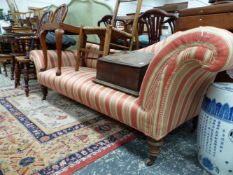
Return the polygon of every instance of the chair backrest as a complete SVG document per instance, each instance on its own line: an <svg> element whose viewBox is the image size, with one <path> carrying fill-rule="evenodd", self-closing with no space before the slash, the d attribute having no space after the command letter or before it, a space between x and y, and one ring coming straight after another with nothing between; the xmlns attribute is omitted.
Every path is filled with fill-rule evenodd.
<svg viewBox="0 0 233 175"><path fill-rule="evenodd" d="M32 17L33 13L34 12L13 12L12 15L12 17L14 21L14 26L25 26L25 25L30 27L30 20L28 20Z"/></svg>
<svg viewBox="0 0 233 175"><path fill-rule="evenodd" d="M98 22L97 24L100 28L101 23L105 24L103 25L105 26L110 25L113 17L112 15L107 15L103 16Z"/></svg>
<svg viewBox="0 0 233 175"><path fill-rule="evenodd" d="M139 18L139 33L142 33L142 30L144 30L144 25L146 28L146 32L148 35L149 40L149 44L152 44L157 42L160 41L160 38L162 34L162 28L165 23L168 23L170 27L172 34L174 31L174 23L177 18L178 17L174 14L168 13L166 11L159 9L153 8L155 9L151 9L143 13Z"/></svg>
<svg viewBox="0 0 233 175"><path fill-rule="evenodd" d="M51 19L53 12L51 11L46 11L42 16L37 27L36 37L37 35L38 37L41 30L42 25L49 22Z"/></svg>
<svg viewBox="0 0 233 175"><path fill-rule="evenodd" d="M63 4L59 6L55 11L52 17L51 22L58 23L63 23L67 14L68 10L68 8L66 4Z"/></svg>
<svg viewBox="0 0 233 175"><path fill-rule="evenodd" d="M111 23L112 26L115 27L117 18L118 12L120 5L120 3L124 2L128 2L137 1L137 5L136 10L134 17L132 28L131 34L133 35L131 36L135 36L137 32L138 20L139 17L142 4L142 0L116 0L115 8L114 10L113 17Z"/></svg>

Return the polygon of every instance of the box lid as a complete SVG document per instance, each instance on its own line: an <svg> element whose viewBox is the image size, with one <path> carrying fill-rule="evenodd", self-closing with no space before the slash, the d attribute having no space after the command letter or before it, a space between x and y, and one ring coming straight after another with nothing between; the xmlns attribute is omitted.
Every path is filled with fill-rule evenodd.
<svg viewBox="0 0 233 175"><path fill-rule="evenodd" d="M114 64L124 65L132 67L136 67L140 68L146 66L148 66L150 62L154 57L154 54L152 53L146 53L138 51L125 51L121 52L113 54L99 58L99 60L98 61L111 63Z"/></svg>

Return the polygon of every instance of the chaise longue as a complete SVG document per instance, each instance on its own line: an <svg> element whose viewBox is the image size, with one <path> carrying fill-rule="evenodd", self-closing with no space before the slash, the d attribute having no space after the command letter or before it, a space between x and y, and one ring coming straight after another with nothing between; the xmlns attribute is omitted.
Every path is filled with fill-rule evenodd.
<svg viewBox="0 0 233 175"><path fill-rule="evenodd" d="M75 71L75 63L77 52L67 51L62 51L62 67L60 76L56 75L57 54L54 50L48 51L48 65L46 70L44 70L44 61L43 52L40 50L31 51L30 58L34 61L37 71L38 81L41 85L43 93L43 98L45 99L49 88L54 90L105 115L113 118L143 133L148 137L149 155L146 164L149 165L153 164L155 157L159 154L159 150L163 138L170 132L188 120L198 115L202 101L207 88L214 80L217 73L221 71L233 68L233 34L225 30L212 27L200 27L182 32L178 32L158 43L140 50L140 52L153 53L154 57L150 63L143 80L138 98L127 94L93 82L96 76L96 68L98 55L92 54L91 51L85 60L86 67L81 66L79 71ZM87 46L94 50L99 49L93 44Z"/></svg>

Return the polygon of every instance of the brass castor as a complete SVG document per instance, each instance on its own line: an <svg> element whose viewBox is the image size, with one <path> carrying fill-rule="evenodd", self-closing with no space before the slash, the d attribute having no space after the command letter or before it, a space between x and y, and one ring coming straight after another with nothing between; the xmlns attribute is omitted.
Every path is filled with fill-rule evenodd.
<svg viewBox="0 0 233 175"><path fill-rule="evenodd" d="M151 166L153 165L155 161L157 156L158 156L160 152L160 148L163 142L162 140L158 141L155 140L151 138L148 138L148 158L146 158L144 162L145 162L146 166Z"/></svg>
<svg viewBox="0 0 233 175"><path fill-rule="evenodd" d="M150 158L146 158L144 161L146 166L152 166L154 164L156 157L148 157Z"/></svg>

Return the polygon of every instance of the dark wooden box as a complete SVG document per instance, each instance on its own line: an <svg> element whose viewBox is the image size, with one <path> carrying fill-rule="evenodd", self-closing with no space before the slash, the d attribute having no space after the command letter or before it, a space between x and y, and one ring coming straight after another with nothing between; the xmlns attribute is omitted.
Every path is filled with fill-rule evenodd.
<svg viewBox="0 0 233 175"><path fill-rule="evenodd" d="M99 83L124 92L135 96L138 96L140 89L141 84L146 71L151 60L154 56L154 54L150 53L144 53L136 51L131 51L133 52L122 52L110 55L103 57L98 60L97 69L97 73L95 82Z"/></svg>

